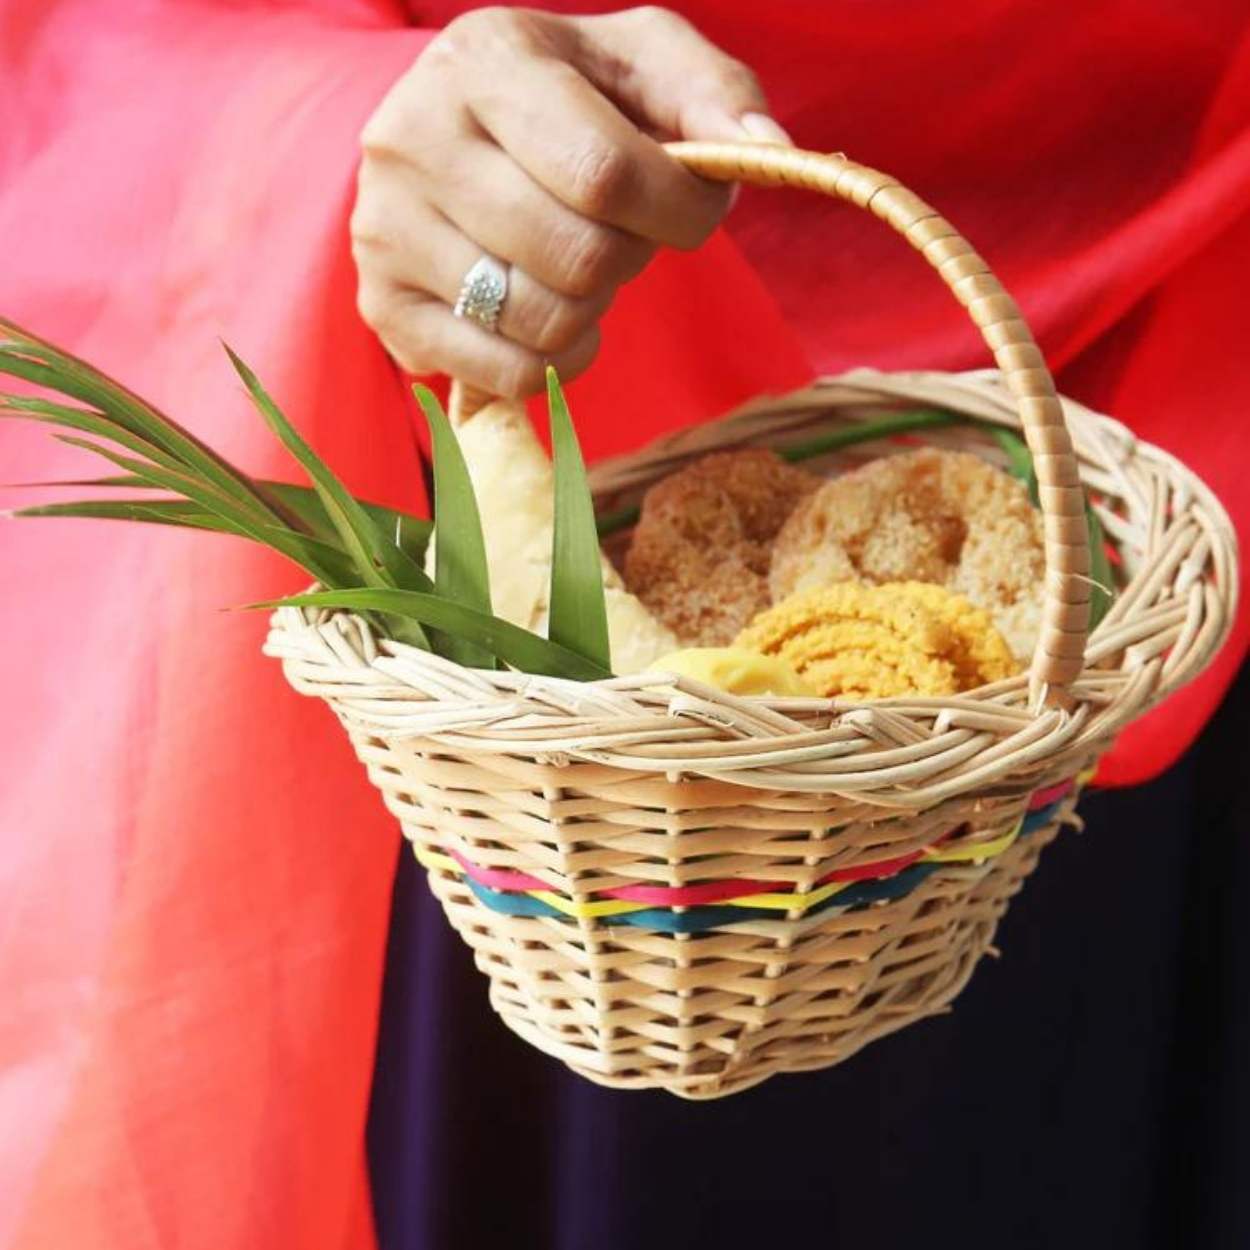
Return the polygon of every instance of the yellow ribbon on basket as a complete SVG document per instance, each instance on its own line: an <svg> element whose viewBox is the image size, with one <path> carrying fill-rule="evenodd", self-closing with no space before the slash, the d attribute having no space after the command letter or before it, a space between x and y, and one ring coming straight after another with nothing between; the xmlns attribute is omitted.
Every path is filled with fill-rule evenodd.
<svg viewBox="0 0 1250 1250"><path fill-rule="evenodd" d="M1022 817L1008 833L995 839L971 845L957 846L949 848L932 848L922 856L920 862L968 862L978 864L1002 854L1013 845L1019 836L1024 822Z"/></svg>

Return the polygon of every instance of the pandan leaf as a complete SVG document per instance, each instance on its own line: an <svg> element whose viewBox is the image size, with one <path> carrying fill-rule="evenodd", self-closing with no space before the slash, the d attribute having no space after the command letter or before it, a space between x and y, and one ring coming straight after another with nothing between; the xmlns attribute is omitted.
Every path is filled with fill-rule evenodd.
<svg viewBox="0 0 1250 1250"><path fill-rule="evenodd" d="M940 428L966 422L969 418L963 414L941 410L924 410L899 411L877 419L837 429L804 442L779 449L777 453L781 458L791 462L800 462L864 442L887 438L919 430Z"/></svg>
<svg viewBox="0 0 1250 1250"><path fill-rule="evenodd" d="M413 389L430 427L433 455L435 534L435 589L439 595L489 615L492 611L488 567L480 515L470 476L457 438L437 398L426 386L415 385ZM448 658L470 667L490 667L493 653L467 639L439 633L430 640L437 650Z"/></svg>
<svg viewBox="0 0 1250 1250"><path fill-rule="evenodd" d="M420 568L424 559L426 547L433 529L432 521L365 500L357 500L361 508L385 533L389 534L403 553ZM301 517L320 538L337 540L337 532L316 491L311 488L283 482L261 481L261 485L265 487L286 506Z"/></svg>
<svg viewBox="0 0 1250 1250"><path fill-rule="evenodd" d="M349 587L358 583L353 566L341 549L312 535L292 531L259 520L245 524L229 521L220 515L206 511L192 500L90 500L37 505L15 510L10 514L15 518L48 517L128 520L240 536L268 546L296 563L328 586Z"/></svg>
<svg viewBox="0 0 1250 1250"><path fill-rule="evenodd" d="M403 552L392 536L383 531L349 493L339 480L284 416L249 367L227 346L228 355L262 417L287 448L307 471L345 550L356 566L362 580L375 587L426 591L433 588L423 570ZM429 640L415 620L400 618L394 622L393 634L398 640L429 649Z"/></svg>
<svg viewBox="0 0 1250 1250"><path fill-rule="evenodd" d="M16 517L57 517L145 521L187 528L216 530L220 532L238 533L237 528L217 515L207 512L196 502L181 499L159 500L126 499L122 500L91 500L34 505L14 510L11 514Z"/></svg>
<svg viewBox="0 0 1250 1250"><path fill-rule="evenodd" d="M1093 583L1090 607L1090 633L1094 630L1107 614L1114 600L1114 573L1106 548L1106 541L1101 521L1086 497L1084 510L1089 533L1091 560L1091 579Z"/></svg>
<svg viewBox="0 0 1250 1250"><path fill-rule="evenodd" d="M124 454L105 444L72 435L63 434L54 436L58 441L93 453L146 482L152 488L176 494L233 523L243 524L256 519L238 500L221 492L182 469L171 469L159 464L146 462Z"/></svg>
<svg viewBox="0 0 1250 1250"><path fill-rule="evenodd" d="M316 537L337 544L338 536L315 489L291 483L256 478L257 483L301 518ZM364 500L357 500L377 524L396 537L399 546L418 564L424 560L425 549L432 531L432 522L408 513ZM5 484L6 489L101 488L158 489L142 479L130 474L120 474L101 478Z"/></svg>
<svg viewBox="0 0 1250 1250"><path fill-rule="evenodd" d="M359 612L378 612L390 619L405 617L439 631L472 641L511 667L525 672L583 681L603 679L611 675L608 670L578 653L495 616L475 610L436 595L399 590L371 589L311 592L247 606L266 610L282 606L339 608Z"/></svg>
<svg viewBox="0 0 1250 1250"><path fill-rule="evenodd" d="M1114 600L1114 574L1106 549L1106 540L1100 521L1085 492L1084 512L1088 533L1092 589L1088 627L1090 634L1107 614ZM990 432L1008 457L1009 472L1025 483L1034 506L1040 506L1039 490L1031 454L1024 439L1013 431L996 427Z"/></svg>
<svg viewBox="0 0 1250 1250"><path fill-rule="evenodd" d="M257 484L188 431L136 395L85 362L7 320L0 317L0 373L8 373L52 390L87 402L121 426L159 448L207 482L250 509L266 512L270 519L299 530L301 524Z"/></svg>
<svg viewBox="0 0 1250 1250"><path fill-rule="evenodd" d="M582 455L555 369L548 367L547 376L554 475L554 516L548 635L552 641L580 655L604 670L610 669L610 651L602 561L592 501Z"/></svg>
<svg viewBox="0 0 1250 1250"><path fill-rule="evenodd" d="M186 473L186 466L179 460L145 438L133 432L104 414L93 410L58 404L38 397L0 395L0 418L29 420L73 430L112 442L165 468L182 473Z"/></svg>
<svg viewBox="0 0 1250 1250"><path fill-rule="evenodd" d="M1014 432L995 425L989 432L1008 457L1008 472L1025 484L1031 501L1034 507L1040 507L1040 494L1031 454L1023 438Z"/></svg>
<svg viewBox="0 0 1250 1250"><path fill-rule="evenodd" d="M354 585L359 581L351 563L343 552L308 535L259 519L213 489L191 477L131 458L88 440L61 434L57 440L91 451L130 473L145 480L153 487L179 494L221 520L230 528L225 531L243 535L272 548L296 562L327 585Z"/></svg>

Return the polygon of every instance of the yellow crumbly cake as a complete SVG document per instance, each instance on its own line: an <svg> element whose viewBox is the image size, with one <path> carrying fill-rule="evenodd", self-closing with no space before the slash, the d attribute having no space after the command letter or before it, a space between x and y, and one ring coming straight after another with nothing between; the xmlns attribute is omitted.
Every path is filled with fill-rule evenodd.
<svg viewBox="0 0 1250 1250"><path fill-rule="evenodd" d="M916 582L891 583L875 586L846 582L798 593L760 614L739 636L734 645L778 657L790 664L808 684L824 695L864 699L916 694L938 696L966 690L1016 674L1020 666L986 612L944 587Z"/></svg>

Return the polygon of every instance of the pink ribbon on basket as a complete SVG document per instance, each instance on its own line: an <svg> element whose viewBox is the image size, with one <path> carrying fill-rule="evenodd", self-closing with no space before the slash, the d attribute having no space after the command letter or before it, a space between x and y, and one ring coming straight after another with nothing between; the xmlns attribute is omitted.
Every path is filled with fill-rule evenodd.
<svg viewBox="0 0 1250 1250"><path fill-rule="evenodd" d="M1035 791L1031 797L1028 806L1028 811L1036 811L1053 803L1064 797L1072 791L1075 785L1075 779L1068 779L1046 788Z"/></svg>

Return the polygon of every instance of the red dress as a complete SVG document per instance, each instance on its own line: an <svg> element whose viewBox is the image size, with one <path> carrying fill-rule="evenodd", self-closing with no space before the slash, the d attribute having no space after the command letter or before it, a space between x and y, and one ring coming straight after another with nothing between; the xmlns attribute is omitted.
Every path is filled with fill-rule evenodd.
<svg viewBox="0 0 1250 1250"><path fill-rule="evenodd" d="M4 709L0 766L0 1247L352 1250L373 1245L362 1140L396 832L329 715L291 692L258 650L263 621L218 610L296 587L299 573L239 542L96 523L15 524L0 543ZM397 505L421 503L411 407L397 375L356 315L345 230L360 124L435 28L464 6L343 0L297 3L94 0L0 0L0 310L99 362L261 475L284 464L235 383L215 339L234 344L355 490ZM758 68L778 116L803 146L840 150L891 172L941 208L986 254L1027 313L1064 389L1178 453L1208 479L1243 528L1250 506L1240 453L1247 393L1241 330L1250 251L1250 29L1243 3L1195 0L1184 6L1091 0L1058 19L1052 6L980 0L960 4L694 1L679 6L716 41ZM747 192L726 231L695 256L664 256L612 309L600 364L571 393L589 453L623 450L666 428L710 417L744 397L854 365L964 367L986 361L973 331L922 262L864 215L809 197ZM1207 677L1128 733L1102 779L1130 783L1168 766L1206 719L1245 649L1246 620ZM33 428L0 429L5 481L75 477L90 465Z"/></svg>

